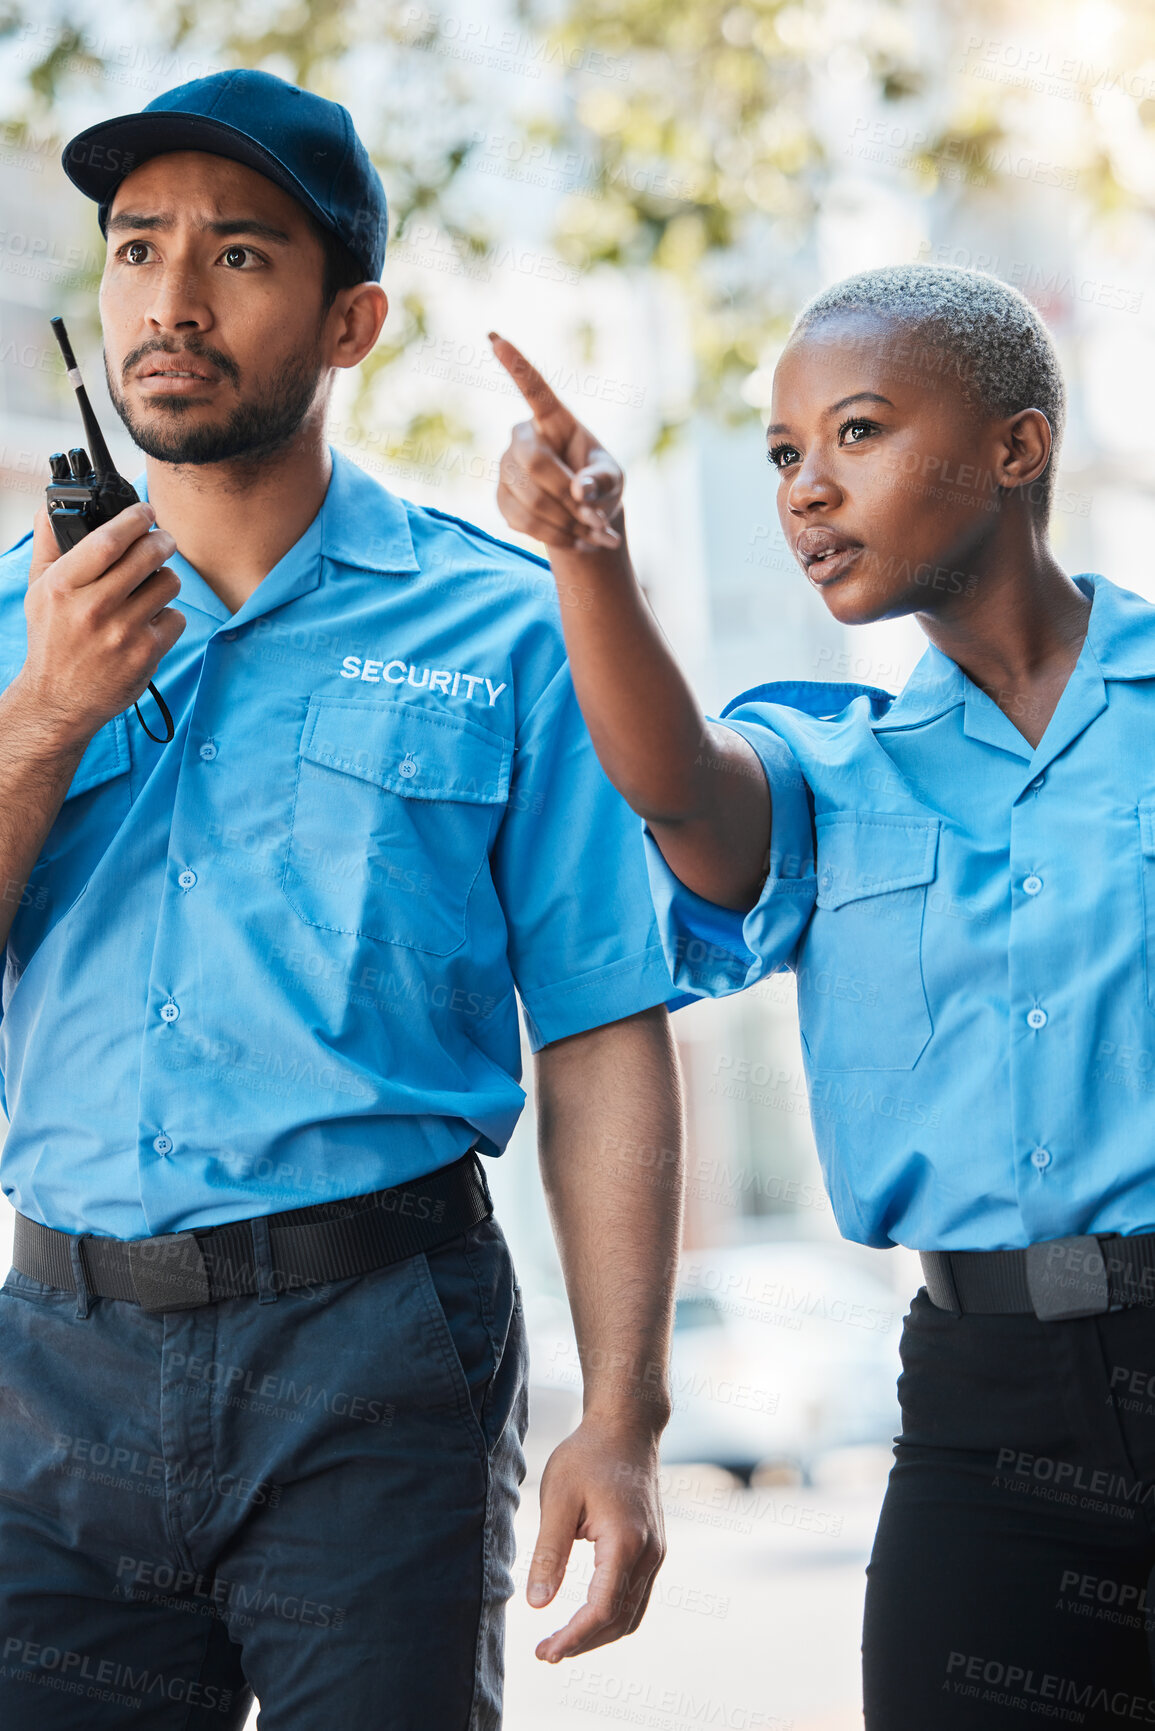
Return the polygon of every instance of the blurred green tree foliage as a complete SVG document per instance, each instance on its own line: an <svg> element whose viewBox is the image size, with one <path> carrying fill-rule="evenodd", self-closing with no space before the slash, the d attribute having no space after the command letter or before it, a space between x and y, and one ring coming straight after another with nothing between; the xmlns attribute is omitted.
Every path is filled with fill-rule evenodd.
<svg viewBox="0 0 1155 1731"><path fill-rule="evenodd" d="M1078 0L1025 0L1012 15L1006 0L694 0L519 0L514 25L536 37L563 80L543 83L541 111L524 123L525 136L577 165L557 203L554 245L580 269L657 270L678 282L695 351L695 389L681 412L704 407L728 419L753 415L759 399L756 376L813 276L813 227L833 177L845 169L853 112L898 117L889 161L902 184L929 195L952 180L956 196L971 196L1016 178L1007 140L1029 133L1034 92L1002 44L1060 36ZM465 18L442 0L156 0L149 11L150 52L173 55L173 84L193 55L203 64L262 66L341 100L356 90L364 128L366 68L374 93L366 139L389 187L395 241L422 215L467 257L483 253L489 238L462 220L453 190L476 145L480 95L467 55L444 52ZM1145 148L1155 153L1155 76L1124 91L1110 68L1149 64L1151 20L1141 0L1113 6L1112 62L1073 61L1068 152L1078 161L1079 197L1097 211L1151 202L1151 190L1119 170L1119 127L1102 123L1116 97L1128 101ZM9 0L0 31L26 35L30 112L49 110L70 85L111 61L108 45L67 11L51 26L27 0ZM406 348L429 331L427 298L413 286L404 295L360 384L363 410ZM465 430L425 411L420 426L426 448L464 436Z"/></svg>

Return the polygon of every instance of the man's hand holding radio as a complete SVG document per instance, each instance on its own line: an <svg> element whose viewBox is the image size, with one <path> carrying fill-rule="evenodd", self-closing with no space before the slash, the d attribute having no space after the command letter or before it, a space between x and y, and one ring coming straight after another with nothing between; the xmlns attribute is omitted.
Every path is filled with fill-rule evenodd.
<svg viewBox="0 0 1155 1731"><path fill-rule="evenodd" d="M98 729L142 695L163 657L184 631L185 617L169 605L180 591L179 578L163 564L177 546L168 531L153 528L155 513L148 503L128 507L63 554L59 552L45 507L36 512L28 592L25 604L28 632L27 660L8 691L47 745L57 742L66 755L85 745Z"/></svg>
<svg viewBox="0 0 1155 1731"><path fill-rule="evenodd" d="M25 895L25 887L88 743L99 728L130 705L146 687L159 662L184 629L184 616L168 605L179 590L179 579L162 564L176 548L172 536L161 530L150 533L156 517L151 506L143 502L121 512L62 555L58 550L45 507L36 514L26 609L28 644L26 663L0 696L0 948Z"/></svg>

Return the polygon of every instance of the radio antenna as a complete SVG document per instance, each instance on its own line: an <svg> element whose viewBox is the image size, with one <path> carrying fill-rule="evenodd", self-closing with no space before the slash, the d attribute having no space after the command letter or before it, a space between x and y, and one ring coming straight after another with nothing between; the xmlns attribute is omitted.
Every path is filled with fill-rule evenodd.
<svg viewBox="0 0 1155 1731"><path fill-rule="evenodd" d="M62 318L55 315L50 322L63 356L68 378L74 389L96 477L100 481L116 474L110 453L95 418Z"/></svg>

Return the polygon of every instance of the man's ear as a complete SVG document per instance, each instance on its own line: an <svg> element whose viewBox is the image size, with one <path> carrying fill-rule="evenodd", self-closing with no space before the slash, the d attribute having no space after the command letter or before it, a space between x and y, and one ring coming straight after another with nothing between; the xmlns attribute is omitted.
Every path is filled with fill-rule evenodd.
<svg viewBox="0 0 1155 1731"><path fill-rule="evenodd" d="M329 365L340 368L350 368L360 363L373 349L384 323L388 310L387 296L379 283L366 282L339 291L327 319L331 334L327 359Z"/></svg>
<svg viewBox="0 0 1155 1731"><path fill-rule="evenodd" d="M1046 415L1039 409L1022 410L1003 423L1000 458L995 477L999 484L1009 488L1028 486L1042 474L1050 459L1053 443L1052 429Z"/></svg>

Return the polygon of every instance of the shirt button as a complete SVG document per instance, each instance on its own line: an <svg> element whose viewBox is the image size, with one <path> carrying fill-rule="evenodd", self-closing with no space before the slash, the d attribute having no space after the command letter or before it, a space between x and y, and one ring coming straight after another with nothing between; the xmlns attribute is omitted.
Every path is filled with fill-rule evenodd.
<svg viewBox="0 0 1155 1731"><path fill-rule="evenodd" d="M1046 1169L1051 1164L1052 1156L1046 1148L1038 1147L1032 1152L1031 1159L1036 1168L1041 1171Z"/></svg>
<svg viewBox="0 0 1155 1731"><path fill-rule="evenodd" d="M1045 780L1045 772L1034 779L1029 785L1030 789L1036 791L1043 787Z"/></svg>
<svg viewBox="0 0 1155 1731"><path fill-rule="evenodd" d="M189 889L195 885L197 881L197 875L192 869L185 869L179 875L177 882L182 889Z"/></svg>
<svg viewBox="0 0 1155 1731"><path fill-rule="evenodd" d="M418 772L418 766L416 760L408 752L398 765L398 771L400 775L408 779L414 777Z"/></svg>
<svg viewBox="0 0 1155 1731"><path fill-rule="evenodd" d="M1026 1019L1032 1029L1039 1030L1046 1025L1048 1018L1046 1013L1041 1007L1034 1007L1028 1013Z"/></svg>
<svg viewBox="0 0 1155 1731"><path fill-rule="evenodd" d="M208 762L216 758L218 748L212 742L206 742L200 746L199 753L201 760Z"/></svg>
<svg viewBox="0 0 1155 1731"><path fill-rule="evenodd" d="M160 1014L162 1019L167 1023L173 1023L178 1019L180 1012L179 1007L171 1000L161 1007Z"/></svg>
<svg viewBox="0 0 1155 1731"><path fill-rule="evenodd" d="M1030 874L1023 880L1022 887L1023 891L1028 895L1033 896L1038 894L1043 886L1043 881L1037 874Z"/></svg>
<svg viewBox="0 0 1155 1731"><path fill-rule="evenodd" d="M237 638L239 632L235 629L230 629L220 633L221 638L225 641L232 642Z"/></svg>
<svg viewBox="0 0 1155 1731"><path fill-rule="evenodd" d="M155 1137L153 1144L154 1150L161 1155L167 1155L171 1150L173 1146L171 1139L165 1134L161 1133Z"/></svg>

